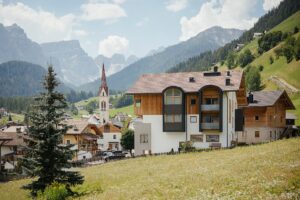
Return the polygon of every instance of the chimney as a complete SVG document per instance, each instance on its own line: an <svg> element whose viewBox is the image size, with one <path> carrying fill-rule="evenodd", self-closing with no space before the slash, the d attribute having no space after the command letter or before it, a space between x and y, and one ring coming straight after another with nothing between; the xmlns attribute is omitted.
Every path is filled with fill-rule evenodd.
<svg viewBox="0 0 300 200"><path fill-rule="evenodd" d="M193 77L189 77L189 82L195 82L195 78Z"/></svg>
<svg viewBox="0 0 300 200"><path fill-rule="evenodd" d="M225 85L228 86L230 86L231 82L230 83L230 78L228 77L226 77L225 81Z"/></svg>
<svg viewBox="0 0 300 200"><path fill-rule="evenodd" d="M218 72L218 66L214 66L213 69L214 72Z"/></svg>
<svg viewBox="0 0 300 200"><path fill-rule="evenodd" d="M248 103L254 103L253 93L252 95L251 90L248 95Z"/></svg>

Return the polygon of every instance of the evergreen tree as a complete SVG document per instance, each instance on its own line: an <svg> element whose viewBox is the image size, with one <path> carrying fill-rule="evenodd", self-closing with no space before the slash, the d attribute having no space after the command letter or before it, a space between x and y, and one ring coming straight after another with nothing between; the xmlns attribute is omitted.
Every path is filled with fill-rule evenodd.
<svg viewBox="0 0 300 200"><path fill-rule="evenodd" d="M131 151L134 147L134 132L131 130L127 129L123 134L121 139L121 143L122 147L126 149Z"/></svg>
<svg viewBox="0 0 300 200"><path fill-rule="evenodd" d="M261 76L259 71L257 67L250 67L250 66L247 68L248 70L246 74L246 81L247 87L249 91L257 91L261 90Z"/></svg>
<svg viewBox="0 0 300 200"><path fill-rule="evenodd" d="M70 149L71 145L61 145L63 136L70 127L63 123L64 108L66 108L66 102L63 95L55 90L58 85L53 68L50 64L48 68L48 72L43 83L44 89L40 96L36 97L33 105L33 109L27 114L30 121L31 125L28 129L31 140L28 144L28 149L25 156L22 160L23 165L31 175L36 177L33 182L23 187L30 190L31 190L31 196L36 196L38 191L44 191L45 188L55 182L65 184L69 192L71 193L70 186L83 183L83 177L78 172L70 171L65 171L72 166L68 161L72 157L73 153Z"/></svg>
<svg viewBox="0 0 300 200"><path fill-rule="evenodd" d="M247 49L243 52L245 53L240 54L239 59L239 64L242 66L240 67L244 67L250 63L254 60L254 57L249 49Z"/></svg>

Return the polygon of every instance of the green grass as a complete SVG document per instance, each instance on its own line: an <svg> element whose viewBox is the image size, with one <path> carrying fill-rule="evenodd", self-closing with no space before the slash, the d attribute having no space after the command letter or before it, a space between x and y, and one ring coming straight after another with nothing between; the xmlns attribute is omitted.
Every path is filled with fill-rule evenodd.
<svg viewBox="0 0 300 200"><path fill-rule="evenodd" d="M273 31L277 31L292 32L294 31L294 27L297 26L299 29L300 27L300 11L297 12L288 18L272 29L270 30Z"/></svg>
<svg viewBox="0 0 300 200"><path fill-rule="evenodd" d="M132 116L132 117L136 116L134 114L134 110L133 105L129 105L129 106L119 108L111 109L110 110L110 115L111 117L115 116L118 112L128 113L127 114Z"/></svg>
<svg viewBox="0 0 300 200"><path fill-rule="evenodd" d="M20 122L20 123L24 121L24 115L20 114L10 113L11 116L13 121L16 122ZM8 118L10 117L6 116L4 118L3 116L0 120L0 126L5 125L8 123Z"/></svg>
<svg viewBox="0 0 300 200"><path fill-rule="evenodd" d="M84 184L73 188L77 192L86 194L79 199L193 199L300 199L300 138L293 138L295 139L283 140L261 145L246 147L241 147L229 150L218 150L210 152L194 153L167 156L147 157L113 162L102 165L79 169L85 178ZM0 185L1 200L20 199L18 200L26 199L27 192L19 188L30 181L29 179L14 181Z"/></svg>
<svg viewBox="0 0 300 200"><path fill-rule="evenodd" d="M296 110L289 111L287 112L291 112L293 113L297 116L298 120L297 118L296 123L298 125L300 125L300 93L296 93L298 94L294 94L290 95L292 101L296 108Z"/></svg>

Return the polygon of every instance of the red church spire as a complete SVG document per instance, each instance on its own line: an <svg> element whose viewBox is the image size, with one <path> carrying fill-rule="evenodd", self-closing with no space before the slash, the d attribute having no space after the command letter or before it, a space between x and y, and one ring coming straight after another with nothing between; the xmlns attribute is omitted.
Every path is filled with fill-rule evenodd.
<svg viewBox="0 0 300 200"><path fill-rule="evenodd" d="M99 89L99 94L100 96L100 92L102 91L103 87L106 93L107 96L108 94L108 88L106 80L105 70L104 63L103 64L102 69L101 84L100 88Z"/></svg>

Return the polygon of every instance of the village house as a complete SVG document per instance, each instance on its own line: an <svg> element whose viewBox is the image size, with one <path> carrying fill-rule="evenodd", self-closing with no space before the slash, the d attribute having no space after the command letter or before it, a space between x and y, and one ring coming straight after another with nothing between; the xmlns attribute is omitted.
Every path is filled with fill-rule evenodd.
<svg viewBox="0 0 300 200"><path fill-rule="evenodd" d="M103 151L112 150L120 150L122 149L121 144L121 136L122 136L120 127L117 126L110 122L107 123L102 125L99 129L102 134L102 135L99 140L98 138L99 149Z"/></svg>
<svg viewBox="0 0 300 200"><path fill-rule="evenodd" d="M138 155L146 151L154 153L177 151L181 142L192 141L195 148L207 148L211 146L230 147L233 140L235 140L235 119L241 119L241 116L236 116L236 110L240 106L247 105L246 91L243 72L235 71L219 72L216 66L212 72L194 72L174 73L148 74L141 76L133 86L126 93L134 95L134 113L142 119L142 123L136 123L135 128L135 154ZM242 120L237 122L242 124Z"/></svg>
<svg viewBox="0 0 300 200"><path fill-rule="evenodd" d="M277 140L278 139L289 132L289 128L286 123L286 110L294 110L295 108L292 102L286 92L278 90L276 91L263 91L253 92L248 95L248 105L243 108L244 122L244 131L238 135L238 142L243 143L251 144L255 143L259 143Z"/></svg>
<svg viewBox="0 0 300 200"><path fill-rule="evenodd" d="M0 137L3 138L10 138L10 140L6 142L1 145L1 159L5 164L6 162L6 166L11 166L10 169L12 169L17 165L18 159L24 156L26 147L27 145L26 141L29 139L26 130L27 128L24 126L11 126L0 132Z"/></svg>
<svg viewBox="0 0 300 200"><path fill-rule="evenodd" d="M279 138L286 128L285 121L285 114L287 109L295 109L286 92L281 91L265 92L258 92L252 93L254 100L247 98L246 91L244 73L239 71L233 71L219 72L216 66L214 70L209 72L194 72L172 73L148 74L141 76L131 88L126 92L134 96L134 112L139 118L141 122L135 124L134 128L135 132L135 154L140 155L146 152L153 153L158 153L174 151L178 151L181 142L191 141L195 148L224 147L229 147L240 142L248 143L265 142L267 138L270 142L270 137L265 137L271 135L274 140ZM270 119L269 115L276 116L274 119ZM260 110L261 114L255 111Z"/></svg>
<svg viewBox="0 0 300 200"><path fill-rule="evenodd" d="M92 157L96 154L98 150L98 146L97 141L102 135L97 126L93 124L89 124L87 120L70 120L66 121L67 125L71 126L71 127L64 136L63 139L63 144L72 144L74 145L71 149L75 151L75 153L74 160L78 160L87 159Z"/></svg>

